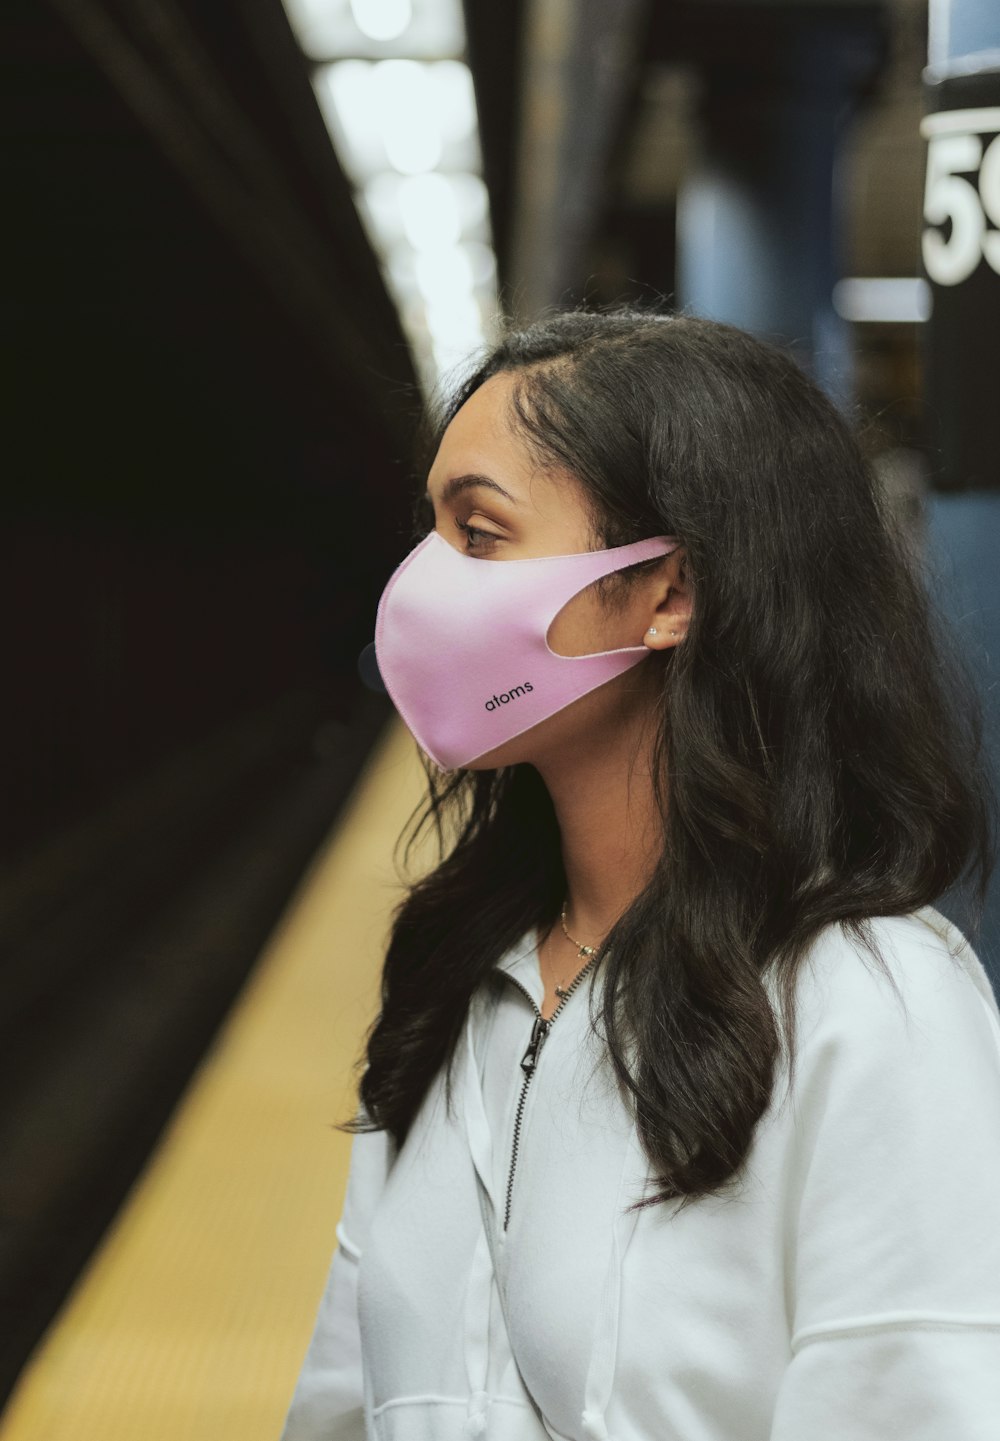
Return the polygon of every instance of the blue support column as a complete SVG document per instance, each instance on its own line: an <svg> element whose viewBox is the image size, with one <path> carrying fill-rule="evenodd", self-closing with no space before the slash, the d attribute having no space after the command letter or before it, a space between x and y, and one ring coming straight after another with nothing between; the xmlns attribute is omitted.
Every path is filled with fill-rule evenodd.
<svg viewBox="0 0 1000 1441"><path fill-rule="evenodd" d="M835 163L841 134L861 92L882 65L885 40L881 11L869 5L821 14L809 6L744 6L754 23L768 26L767 64L761 65L761 50L741 53L722 23L715 53L702 59L701 156L677 196L677 299L683 308L729 322L788 347L837 401L847 403L853 392L849 332L832 307L832 291L840 273Z"/></svg>
<svg viewBox="0 0 1000 1441"><path fill-rule="evenodd" d="M926 504L928 575L979 677L987 708L989 750L995 772L1000 775L1000 355L1000 5L996 0L929 0L929 66L925 73L927 105L922 131L928 143L922 252L933 301L925 345L928 412L933 434L933 487ZM980 956L1000 994L1000 877L994 879L983 924ZM939 907L959 920L946 896Z"/></svg>

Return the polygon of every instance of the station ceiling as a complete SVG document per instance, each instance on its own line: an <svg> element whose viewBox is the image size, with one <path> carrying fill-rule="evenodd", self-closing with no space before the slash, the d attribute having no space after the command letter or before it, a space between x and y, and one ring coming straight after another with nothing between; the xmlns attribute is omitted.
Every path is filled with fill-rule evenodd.
<svg viewBox="0 0 1000 1441"><path fill-rule="evenodd" d="M511 308L527 310L573 295L602 298L654 289L672 297L674 274L674 220L678 190L698 162L706 104L729 92L726 122L737 131L758 97L796 88L805 104L836 88L842 105L842 139L836 179L841 219L840 252L843 274L866 276L917 276L924 151L918 128L922 107L921 73L926 60L926 5L923 0L813 4L808 0L674 0L670 5L631 0L612 6L589 0L568 6L553 0L518 0L510 6L482 6L468 0L466 7L470 59L476 79L486 176L491 190L500 274Z"/></svg>
<svg viewBox="0 0 1000 1441"><path fill-rule="evenodd" d="M674 0L670 5L643 0L510 0L502 6L467 0L464 6L503 305L522 316L546 304L674 294L674 218L678 189L698 158L708 76L730 90L729 123L736 127L753 91L794 84L806 93L828 87L835 67L844 92L843 138L837 180L841 200L843 272L858 275L917 275L923 152L918 130L926 36L925 0ZM183 186L220 244L239 258L341 391L358 402L399 450L412 422L412 370L402 335L309 85L308 69L292 37L280 0L218 0L209 8L188 0L51 0L41 6L16 0L5 19L10 131L6 162L28 188L39 219L74 237L74 250L99 243L94 221L60 203L83 186L101 202L101 233L122 237L142 225L147 245L163 245L163 285L169 285L171 236L134 202L147 182L106 172L108 115L97 115L85 72L94 69L114 94L121 132L138 133ZM29 148L41 130L50 138L44 151Z"/></svg>

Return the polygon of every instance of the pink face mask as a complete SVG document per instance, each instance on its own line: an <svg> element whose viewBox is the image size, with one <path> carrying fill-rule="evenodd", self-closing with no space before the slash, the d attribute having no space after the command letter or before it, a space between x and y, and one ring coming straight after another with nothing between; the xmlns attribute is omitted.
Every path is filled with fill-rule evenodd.
<svg viewBox="0 0 1000 1441"><path fill-rule="evenodd" d="M650 652L643 644L571 657L552 652L546 639L552 621L572 597L598 578L637 562L672 552L682 541L663 535L610 549L568 555L495 561L463 554L433 529L404 559L390 577L378 605L374 646L382 679L397 710L422 749L442 769L459 768L542 721L643 660Z"/></svg>

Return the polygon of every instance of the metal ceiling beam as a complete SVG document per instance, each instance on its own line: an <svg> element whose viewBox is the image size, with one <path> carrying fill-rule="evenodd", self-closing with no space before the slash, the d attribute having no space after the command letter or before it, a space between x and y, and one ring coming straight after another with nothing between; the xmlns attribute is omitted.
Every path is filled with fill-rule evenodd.
<svg viewBox="0 0 1000 1441"><path fill-rule="evenodd" d="M548 307L565 303L567 290L581 283L586 247L599 221L606 190L606 168L624 107L636 84L649 0L527 0L517 155L509 307L520 320L527 320Z"/></svg>

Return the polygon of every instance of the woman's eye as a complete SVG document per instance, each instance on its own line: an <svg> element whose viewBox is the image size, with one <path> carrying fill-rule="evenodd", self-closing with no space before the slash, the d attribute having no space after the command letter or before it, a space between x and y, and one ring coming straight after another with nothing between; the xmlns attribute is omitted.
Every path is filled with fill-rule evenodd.
<svg viewBox="0 0 1000 1441"><path fill-rule="evenodd" d="M484 553L492 549L502 538L492 533L471 525L454 517L454 525L463 534L466 543L464 549L468 552ZM429 532L435 529L436 518L433 504L427 496L418 497L414 515L413 543L417 543L425 538Z"/></svg>
<svg viewBox="0 0 1000 1441"><path fill-rule="evenodd" d="M501 538L495 535L456 519L455 524L458 530L463 533L466 539L466 549L479 551L489 549Z"/></svg>

